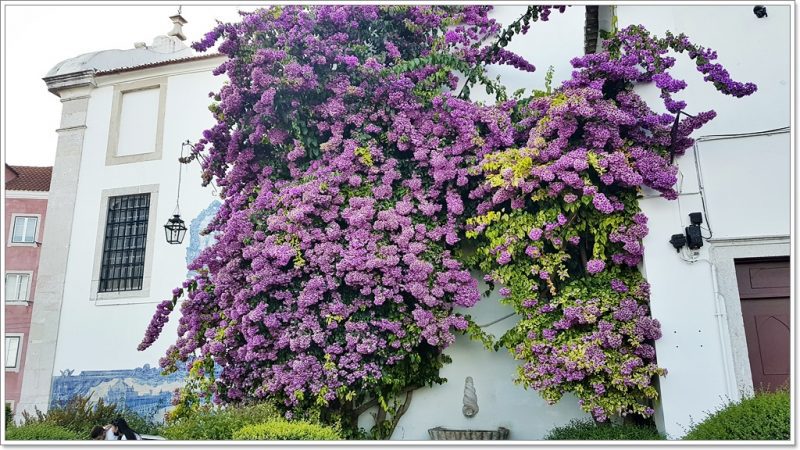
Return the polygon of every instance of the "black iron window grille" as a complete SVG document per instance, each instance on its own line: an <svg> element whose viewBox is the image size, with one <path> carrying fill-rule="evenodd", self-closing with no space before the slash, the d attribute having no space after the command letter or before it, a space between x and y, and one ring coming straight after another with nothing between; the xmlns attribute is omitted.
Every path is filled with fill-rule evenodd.
<svg viewBox="0 0 800 450"><path fill-rule="evenodd" d="M142 194L110 197L108 207L102 262L100 274L99 292L113 292L137 290L142 290L144 269L150 198L150 193Z"/></svg>

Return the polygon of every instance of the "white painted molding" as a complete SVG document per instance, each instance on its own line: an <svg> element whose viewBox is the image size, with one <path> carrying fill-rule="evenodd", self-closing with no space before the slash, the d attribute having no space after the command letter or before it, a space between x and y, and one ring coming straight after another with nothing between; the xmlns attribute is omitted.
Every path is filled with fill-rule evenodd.
<svg viewBox="0 0 800 450"><path fill-rule="evenodd" d="M719 293L723 299L727 313L728 336L731 348L731 355L732 375L736 383L736 388L740 396L748 396L754 393L747 345L735 266L735 259L774 257L788 257L791 252L790 238L786 237L762 237L727 239L714 240L710 247L710 260L717 268L718 277Z"/></svg>
<svg viewBox="0 0 800 450"><path fill-rule="evenodd" d="M49 196L49 191L40 191L18 190L6 190L5 192L6 198L21 199L36 199L47 200Z"/></svg>
<svg viewBox="0 0 800 450"><path fill-rule="evenodd" d="M4 337L3 347L4 353L4 367L5 365L5 338L14 337L19 339L18 347L17 348L16 363L15 367L5 367L5 372L19 372L22 361L23 347L25 344L25 335L22 333L15 333L6 333Z"/></svg>
<svg viewBox="0 0 800 450"><path fill-rule="evenodd" d="M6 300L4 305L11 306L28 306L31 300L31 292L34 270L21 270L7 269L3 276L4 292L4 299L5 297L5 286L7 283L7 275L28 275L28 278L26 292L26 298L22 300Z"/></svg>
<svg viewBox="0 0 800 450"><path fill-rule="evenodd" d="M61 91L68 88L87 87L96 87L94 78L95 74L95 69L66 74L43 78L47 86L49 91L55 95L61 97Z"/></svg>
<svg viewBox="0 0 800 450"><path fill-rule="evenodd" d="M134 163L161 159L163 152L163 141L166 107L167 86L168 82L167 77L161 77L133 82L116 84L114 88L105 162L106 166ZM156 114L157 126L153 152L149 152L126 155L117 155L120 137L123 98L124 94L151 89L158 89L158 101Z"/></svg>
<svg viewBox="0 0 800 450"><path fill-rule="evenodd" d="M40 213L30 213L16 212L11 214L9 234L7 243L7 247L37 247L41 245L42 227L42 218ZM36 217L36 229L34 235L34 242L14 242L12 241L14 234L14 225L17 217Z"/></svg>

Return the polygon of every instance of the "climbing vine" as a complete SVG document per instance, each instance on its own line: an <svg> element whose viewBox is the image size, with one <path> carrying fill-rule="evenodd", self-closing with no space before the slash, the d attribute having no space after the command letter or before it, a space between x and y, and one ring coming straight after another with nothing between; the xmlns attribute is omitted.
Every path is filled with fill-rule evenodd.
<svg viewBox="0 0 800 450"><path fill-rule="evenodd" d="M720 65L711 63L717 54L691 43L685 36L654 37L641 26L632 26L612 34L604 43L605 51L573 59L574 73L558 90L532 98L518 109L518 126L528 139L516 147L486 155L476 169L485 181L469 195L479 203L474 216L468 219L467 236L477 240L478 250L472 261L486 273L487 282L501 284L502 301L513 306L521 320L496 343L506 347L521 361L518 381L537 390L550 403L558 401L566 391L576 395L582 408L603 422L612 414L649 416L653 413L651 402L659 395L651 383L656 375L666 375L666 370L657 366L653 341L661 337L660 324L649 315L649 287L637 268L643 257L642 239L647 235L647 218L639 211L638 200L643 186L655 189L668 199L675 198L676 167L671 164L673 154L682 154L693 142L688 135L716 115L712 110L679 121L671 115L654 113L634 91L636 83L654 81L669 112L680 113L687 104L671 97L687 85L668 74L675 60L665 53L687 51L699 69L723 93L740 97L755 92L755 85L734 82Z"/></svg>
<svg viewBox="0 0 800 450"><path fill-rule="evenodd" d="M501 83L486 76L487 64L506 64L531 73L536 67L505 48L513 36L526 33L533 22L547 20L553 8L534 5L505 29L489 16L490 7L479 6L275 6L244 14L240 23L219 25L193 46L202 52L215 45L228 58L214 73L229 78L209 107L217 122L195 146L191 158L200 158L205 182L220 185L224 202L208 229L218 237L188 268L197 272L159 306L139 348L144 350L156 340L173 309L180 303L179 336L160 363L169 372L186 363L190 382L177 399L181 410L204 400L224 405L263 400L277 402L289 417L315 411L326 421L340 423L356 437L358 416L377 406L372 437L388 438L408 406L414 388L445 382L439 375L455 333L475 328L454 307L470 307L479 300L478 285L468 272L473 265L483 269L521 316L519 324L499 340L522 361L520 380L554 402L569 390L601 421L611 412L652 414L645 402L657 396L650 380L664 371L656 366L652 341L659 336L658 323L648 317L648 287L637 270L646 220L638 211L636 196L640 186L650 186L673 198L675 170L665 155L691 146L690 133L714 116L711 112L688 117L672 128L673 116L653 113L633 91L633 83L655 81L672 113L686 108L670 96L684 86L667 75L673 62L664 49L689 52L708 79L726 94L745 95L755 87L733 83L722 68L710 63L717 56L677 35L658 40L636 26L621 31L606 43L606 51L574 60L575 75L557 89L509 96ZM469 100L470 86L480 84L497 99L493 106ZM479 244L475 257L463 252L464 234Z"/></svg>

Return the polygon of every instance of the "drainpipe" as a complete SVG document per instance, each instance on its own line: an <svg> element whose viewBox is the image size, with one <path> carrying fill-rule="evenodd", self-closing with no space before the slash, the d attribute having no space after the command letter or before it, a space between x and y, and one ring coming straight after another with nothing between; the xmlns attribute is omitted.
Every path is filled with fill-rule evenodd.
<svg viewBox="0 0 800 450"><path fill-rule="evenodd" d="M714 316L716 320L720 349L721 348L725 387L725 393L730 400L735 401L739 399L740 395L732 365L733 361L731 342L727 320L727 310L724 296L719 292L718 274L716 265L707 259L693 259L692 256L696 257L698 252L694 252L689 258L681 257L682 260L690 264L702 261L708 263L710 270L714 300Z"/></svg>
<svg viewBox="0 0 800 450"><path fill-rule="evenodd" d="M718 275L717 266L708 260L704 260L709 263L713 288L715 311L715 316L717 320L718 332L720 343L720 347L722 351L723 367L725 378L726 388L729 398L733 401L739 400L740 395L732 365L733 361L733 355L728 323L727 309L724 296L719 291Z"/></svg>

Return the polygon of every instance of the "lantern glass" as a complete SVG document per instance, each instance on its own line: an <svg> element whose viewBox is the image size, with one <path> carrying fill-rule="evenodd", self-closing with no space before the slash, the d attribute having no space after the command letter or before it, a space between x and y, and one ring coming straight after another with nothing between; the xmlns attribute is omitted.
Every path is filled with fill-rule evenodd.
<svg viewBox="0 0 800 450"><path fill-rule="evenodd" d="M184 222L177 213L171 217L164 226L165 229L166 239L169 244L181 244L185 236L187 229Z"/></svg>

